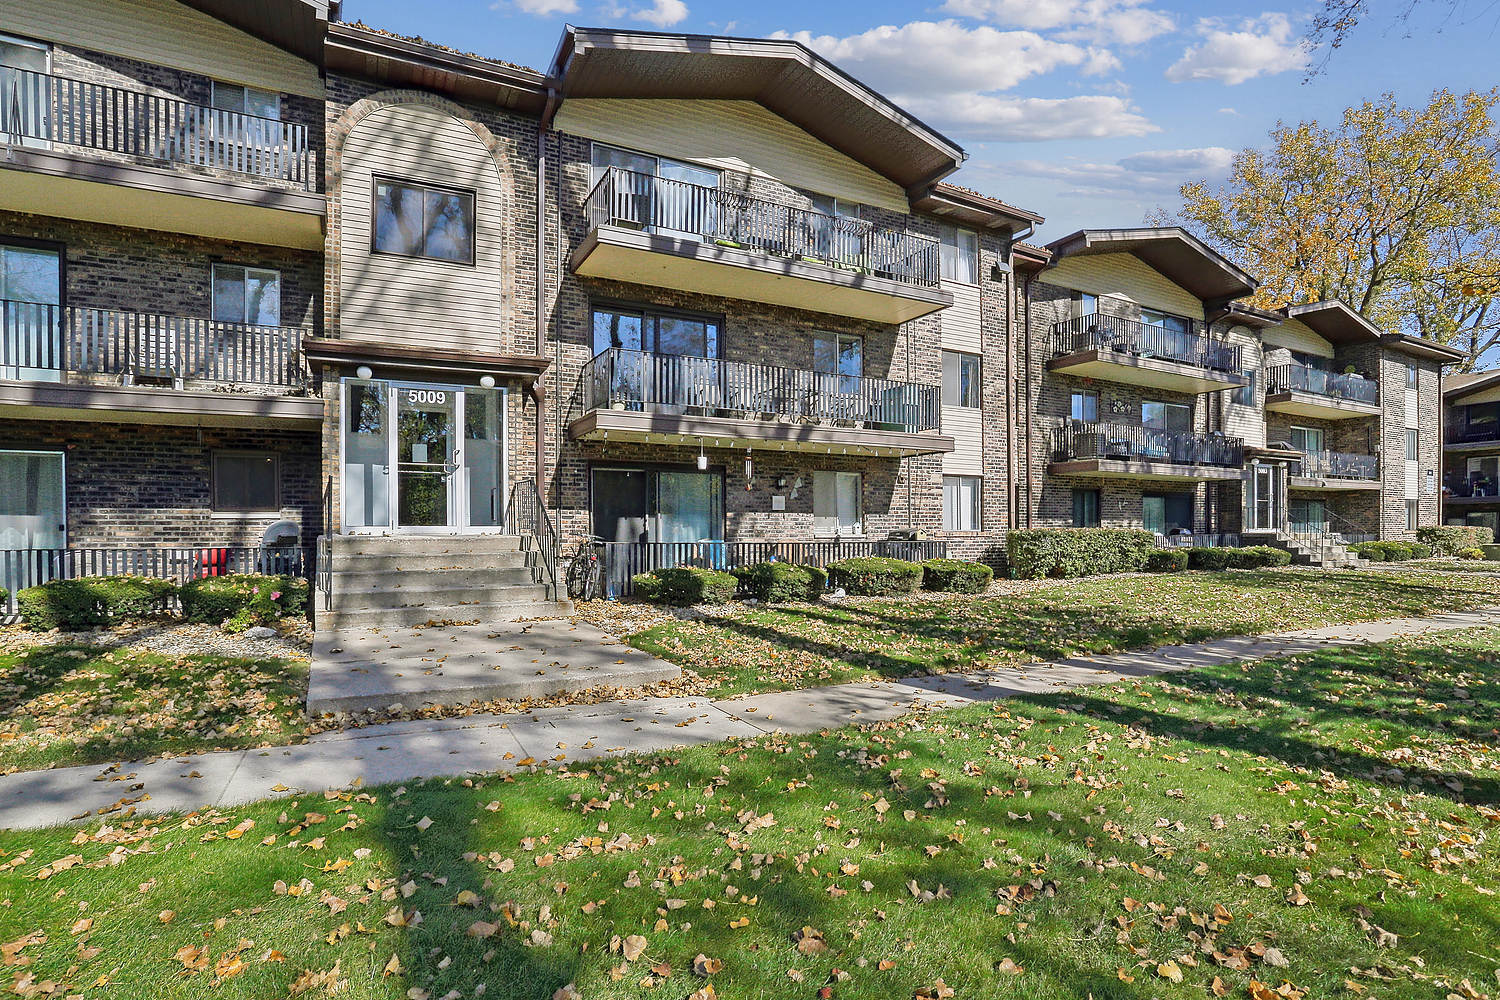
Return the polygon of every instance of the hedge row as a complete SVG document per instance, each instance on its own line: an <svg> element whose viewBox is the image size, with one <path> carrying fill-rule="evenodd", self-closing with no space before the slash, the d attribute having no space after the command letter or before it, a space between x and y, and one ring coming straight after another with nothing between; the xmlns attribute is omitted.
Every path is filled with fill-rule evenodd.
<svg viewBox="0 0 1500 1000"><path fill-rule="evenodd" d="M827 569L782 562L764 562L726 572L697 568L658 569L632 577L634 592L639 599L666 605L724 604L737 597L767 602L816 601L832 586L858 596L887 596L913 593L919 586L929 590L962 593L980 593L993 581L993 569L981 563L936 558L920 564L892 558L872 557L844 559L830 564Z"/></svg>
<svg viewBox="0 0 1500 1000"><path fill-rule="evenodd" d="M1256 569L1289 565L1292 558L1289 552L1269 546L1262 545L1236 548L1201 547L1187 550L1189 555L1188 564L1190 568L1206 570Z"/></svg>
<svg viewBox="0 0 1500 1000"><path fill-rule="evenodd" d="M1433 549L1425 543L1394 541L1377 541L1358 543L1349 547L1358 556L1370 561L1396 562L1409 560L1430 558L1433 554Z"/></svg>
<svg viewBox="0 0 1500 1000"><path fill-rule="evenodd" d="M17 609L26 628L39 631L55 629L73 630L154 619L169 615L173 598L179 599L186 620L224 624L231 631L302 612L307 602L308 582L300 578L281 576L233 575L195 580L181 587L169 580L135 576L86 577L51 581L16 592Z"/></svg>
<svg viewBox="0 0 1500 1000"><path fill-rule="evenodd" d="M1460 551L1495 543L1494 532L1490 527L1474 525L1442 525L1418 528L1415 533L1417 541L1431 548L1433 554L1441 556L1450 556L1459 555Z"/></svg>
<svg viewBox="0 0 1500 1000"><path fill-rule="evenodd" d="M1139 571L1145 568L1152 552L1157 551L1154 534L1142 530L1101 528L1012 530L1007 537L1007 555L1012 577L1024 579L1066 577Z"/></svg>

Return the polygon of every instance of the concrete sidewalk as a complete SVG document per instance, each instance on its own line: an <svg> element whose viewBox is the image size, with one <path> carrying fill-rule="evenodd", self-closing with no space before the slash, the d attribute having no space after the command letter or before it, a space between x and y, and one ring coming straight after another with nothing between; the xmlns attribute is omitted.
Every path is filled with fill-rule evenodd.
<svg viewBox="0 0 1500 1000"><path fill-rule="evenodd" d="M1225 663L1291 655L1335 645L1358 645L1410 635L1500 624L1500 607L1477 611L1340 626L1254 637L1238 637L1150 650L892 682L855 683L720 701L697 698L636 699L541 710L529 715L478 715L460 719L400 722L313 737L307 744L265 749L214 752L136 765L76 767L0 776L0 828L34 828L67 822L113 821L129 813L155 813L240 804L279 795L302 794L359 782L366 786L421 777L491 772L514 767L522 760L569 762L754 736L773 731L800 732L897 717L919 706L948 707L1024 694L1044 693Z"/></svg>

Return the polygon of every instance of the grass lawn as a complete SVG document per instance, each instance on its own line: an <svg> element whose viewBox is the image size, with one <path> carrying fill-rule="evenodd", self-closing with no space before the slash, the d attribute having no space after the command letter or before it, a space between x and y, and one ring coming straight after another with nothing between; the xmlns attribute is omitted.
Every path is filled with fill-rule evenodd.
<svg viewBox="0 0 1500 1000"><path fill-rule="evenodd" d="M307 687L307 663L284 660L162 655L124 647L112 650L80 645L42 645L0 655L0 771L141 758L213 748L236 748L301 741L306 730L302 707Z"/></svg>
<svg viewBox="0 0 1500 1000"><path fill-rule="evenodd" d="M0 990L24 996L278 998L586 998L1031 997L1472 998L1495 995L1500 958L1500 630L1480 630L1004 702L798 738L761 738L636 759L287 800L223 812L76 830L0 834Z"/></svg>
<svg viewBox="0 0 1500 1000"><path fill-rule="evenodd" d="M1475 608L1500 603L1500 574L1398 570L1325 573L1300 569L1093 578L983 598L931 595L919 600L870 600L853 603L746 608L654 626L630 636L630 643L697 673L716 697L755 692L968 669L1084 654L1098 654L1226 636Z"/></svg>

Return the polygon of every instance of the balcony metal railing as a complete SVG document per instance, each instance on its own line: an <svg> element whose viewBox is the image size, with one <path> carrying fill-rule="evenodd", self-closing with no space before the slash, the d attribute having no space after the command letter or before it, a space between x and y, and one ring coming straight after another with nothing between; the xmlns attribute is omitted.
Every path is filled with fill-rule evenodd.
<svg viewBox="0 0 1500 1000"><path fill-rule="evenodd" d="M10 145L46 148L59 145L201 167L215 168L254 177L288 182L312 190L315 174L306 126L106 85L6 66L0 104L0 133Z"/></svg>
<svg viewBox="0 0 1500 1000"><path fill-rule="evenodd" d="M825 214L717 188L612 167L606 169L591 192L585 205L590 228L612 225L831 265L926 288L938 288L940 276L939 242L917 234L885 228L863 220Z"/></svg>
<svg viewBox="0 0 1500 1000"><path fill-rule="evenodd" d="M1351 374L1340 374L1308 366L1293 364L1273 365L1267 369L1267 393L1296 390L1339 400L1345 400L1373 405L1378 403L1379 397L1378 383L1374 380Z"/></svg>
<svg viewBox="0 0 1500 1000"><path fill-rule="evenodd" d="M1379 459L1374 455L1328 451L1302 452L1301 463L1301 475L1305 477L1322 477L1367 480L1379 479Z"/></svg>
<svg viewBox="0 0 1500 1000"><path fill-rule="evenodd" d="M1095 312L1054 323L1052 331L1052 352L1055 357L1091 350L1107 350L1134 357L1164 359L1211 370L1238 373L1242 368L1242 350L1240 346L1213 340L1199 334L1149 325L1138 320L1117 317Z"/></svg>
<svg viewBox="0 0 1500 1000"><path fill-rule="evenodd" d="M1500 443L1500 423L1476 423L1470 424L1459 422L1452 422L1445 429L1445 441L1450 444L1475 444L1493 442Z"/></svg>
<svg viewBox="0 0 1500 1000"><path fill-rule="evenodd" d="M879 378L822 373L779 366L609 348L584 365L579 387L582 412L606 409L661 413L690 413L714 416L781 418L853 423L872 429L915 432L939 429L941 411L939 387Z"/></svg>
<svg viewBox="0 0 1500 1000"><path fill-rule="evenodd" d="M1230 467L1243 466L1243 443L1241 439L1215 433L1173 432L1140 426L1070 420L1053 430L1053 452L1055 460L1100 459Z"/></svg>
<svg viewBox="0 0 1500 1000"><path fill-rule="evenodd" d="M1448 497L1463 499L1500 499L1500 484L1495 477L1474 473L1467 477L1451 475L1445 478L1444 486Z"/></svg>
<svg viewBox="0 0 1500 1000"><path fill-rule="evenodd" d="M195 380L301 388L307 384L307 374L300 344L309 331L295 327L271 327L156 314L0 300L0 378L55 381L63 372L111 376Z"/></svg>

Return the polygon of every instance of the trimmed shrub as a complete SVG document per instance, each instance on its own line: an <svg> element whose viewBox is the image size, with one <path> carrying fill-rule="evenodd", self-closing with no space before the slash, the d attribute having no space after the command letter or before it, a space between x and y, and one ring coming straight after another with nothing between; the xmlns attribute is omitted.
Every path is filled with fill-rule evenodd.
<svg viewBox="0 0 1500 1000"><path fill-rule="evenodd" d="M1360 543L1350 547L1355 554L1370 561L1381 561L1392 562L1430 558L1434 552L1429 546L1419 543L1391 540Z"/></svg>
<svg viewBox="0 0 1500 1000"><path fill-rule="evenodd" d="M730 573L700 568L678 567L674 568L661 568L635 578L637 596L656 603L679 607L706 604L719 605L733 600L740 582ZM651 578L642 589L641 584L643 578Z"/></svg>
<svg viewBox="0 0 1500 1000"><path fill-rule="evenodd" d="M1457 558L1465 560L1482 560L1486 558L1484 550L1477 546L1473 546L1460 549L1455 554Z"/></svg>
<svg viewBox="0 0 1500 1000"><path fill-rule="evenodd" d="M816 602L826 590L828 575L822 568L791 563L767 561L731 571L739 582L739 589L743 596L770 603L803 602Z"/></svg>
<svg viewBox="0 0 1500 1000"><path fill-rule="evenodd" d="M1194 569L1214 571L1224 570L1230 567L1232 560L1231 553L1235 550L1219 547L1195 547L1188 550L1189 566Z"/></svg>
<svg viewBox="0 0 1500 1000"><path fill-rule="evenodd" d="M194 580L182 586L180 594L184 617L188 620L222 625L227 631L241 631L254 625L268 624L287 616L303 613L306 609L309 588L306 579L286 575L231 574Z"/></svg>
<svg viewBox="0 0 1500 1000"><path fill-rule="evenodd" d="M631 578L632 582L632 593L635 598L650 603L657 603L659 580L651 571L635 575Z"/></svg>
<svg viewBox="0 0 1500 1000"><path fill-rule="evenodd" d="M1189 563L1189 550L1183 549L1159 549L1148 555L1145 567L1147 572L1162 573L1181 572L1187 570Z"/></svg>
<svg viewBox="0 0 1500 1000"><path fill-rule="evenodd" d="M1417 541L1430 547L1434 554L1441 556L1455 555L1462 549L1492 544L1495 540L1493 530L1486 526L1478 525L1441 525L1418 528L1415 533Z"/></svg>
<svg viewBox="0 0 1500 1000"><path fill-rule="evenodd" d="M1069 528L1012 530L1007 536L1007 557L1012 577L1024 579L1051 577L1068 577L1138 571L1144 568L1149 554L1156 549L1154 534L1140 530L1103 528Z"/></svg>
<svg viewBox="0 0 1500 1000"><path fill-rule="evenodd" d="M849 595L872 596L886 596L912 593L921 585L924 570L920 564L888 557L860 557L835 561L827 567L830 586L844 589Z"/></svg>
<svg viewBox="0 0 1500 1000"><path fill-rule="evenodd" d="M922 563L922 588L931 591L973 594L986 591L993 580L994 573L991 567L983 563L942 558L933 558Z"/></svg>
<svg viewBox="0 0 1500 1000"><path fill-rule="evenodd" d="M126 622L154 618L170 612L169 603L179 589L173 581L135 576L87 577L70 580L55 580L19 591L16 596L19 614L27 628L35 630L94 628L112 622Z"/></svg>
<svg viewBox="0 0 1500 1000"><path fill-rule="evenodd" d="M1284 566L1291 564L1292 557L1289 552L1269 546L1261 545L1226 550L1230 555L1229 567L1240 569L1254 569Z"/></svg>

